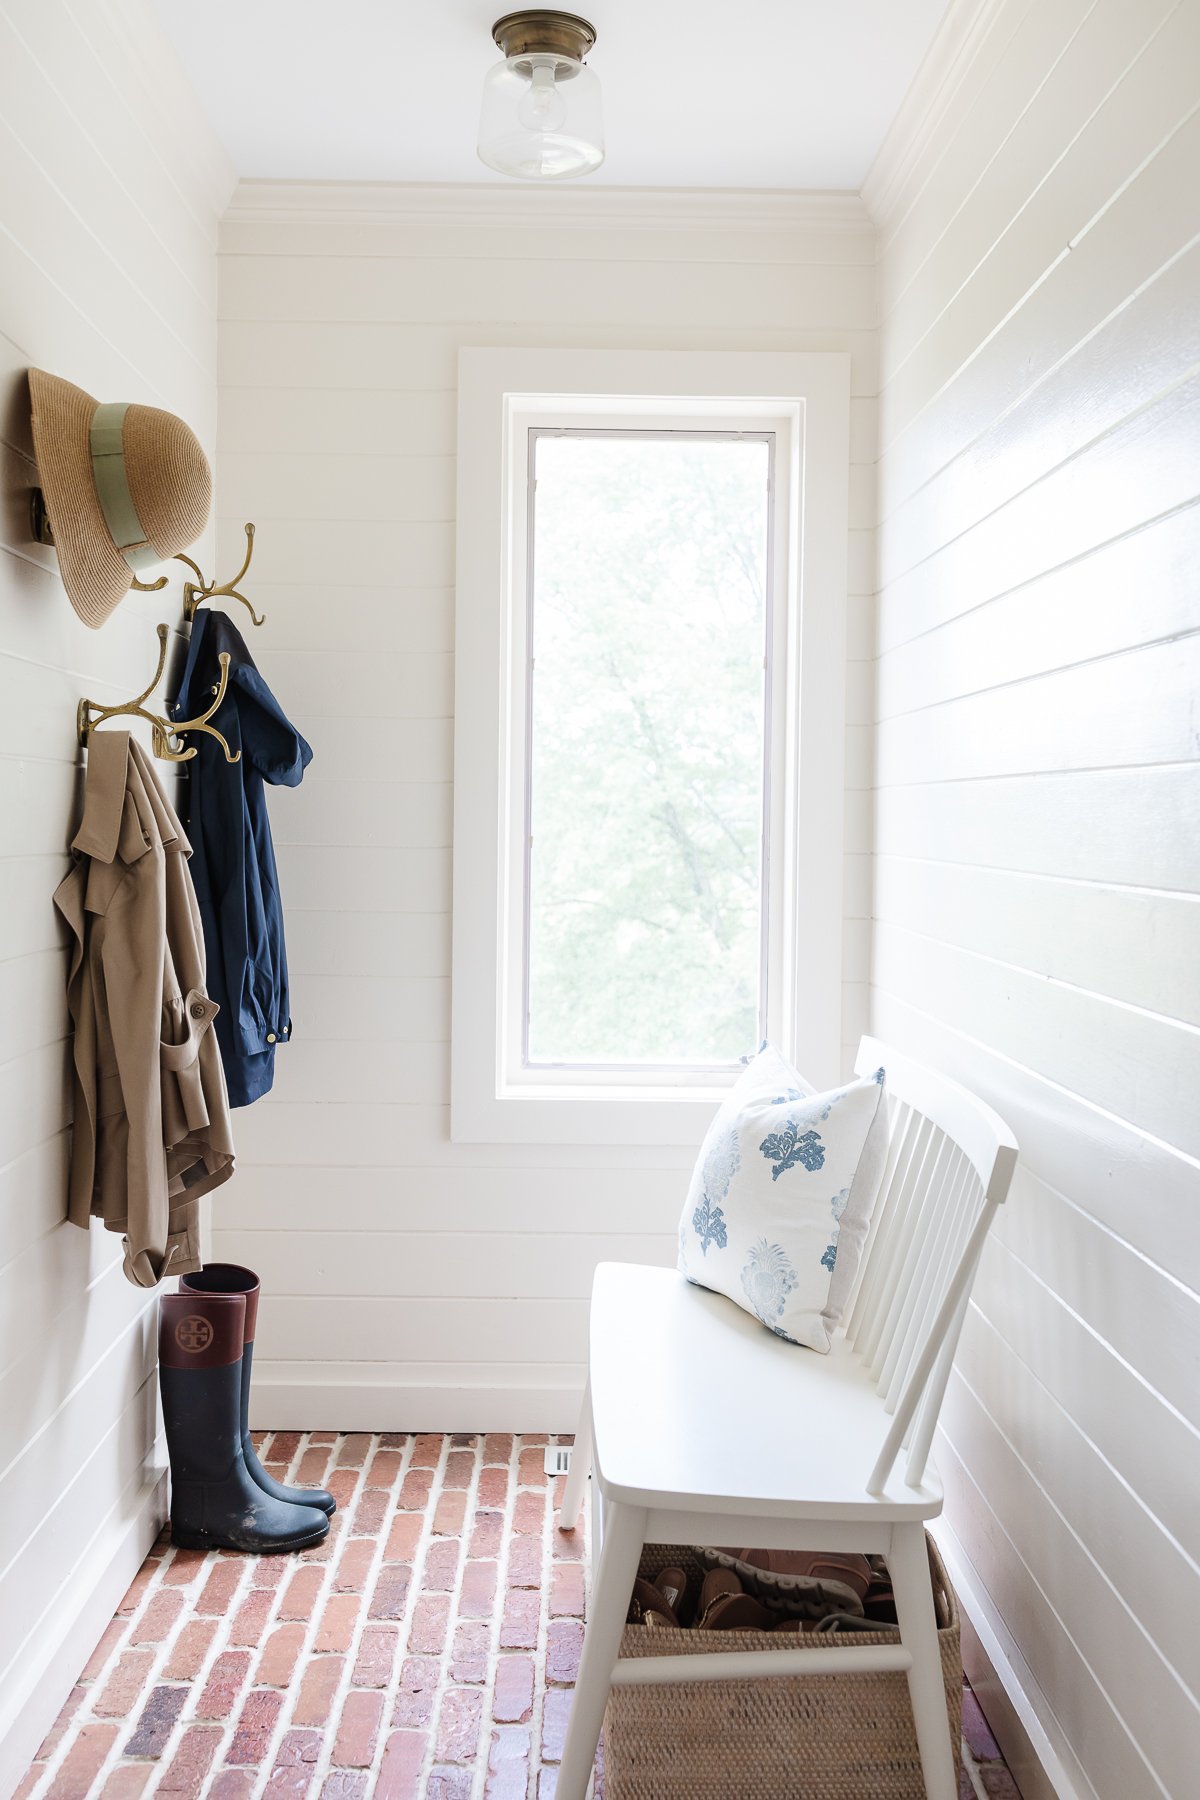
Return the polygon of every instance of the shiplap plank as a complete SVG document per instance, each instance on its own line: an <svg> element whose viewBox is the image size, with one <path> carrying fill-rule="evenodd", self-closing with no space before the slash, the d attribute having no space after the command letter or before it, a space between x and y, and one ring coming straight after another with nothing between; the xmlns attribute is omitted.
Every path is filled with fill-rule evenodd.
<svg viewBox="0 0 1200 1800"><path fill-rule="evenodd" d="M559 1298L460 1300L450 1307L440 1298L425 1297L396 1299L368 1295L346 1300L313 1293L307 1285L302 1295L271 1294L262 1308L255 1352L270 1364L311 1360L314 1342L322 1346L321 1365L400 1362L425 1363L495 1360L502 1349L504 1360L554 1366L586 1361L587 1307L579 1301Z"/></svg>
<svg viewBox="0 0 1200 1800"><path fill-rule="evenodd" d="M271 684L290 714L312 717L362 715L390 718L397 714L405 719L451 716L453 709L453 661L449 654L402 651L342 650L335 642L317 658L305 652L272 649L263 652L264 666L270 669ZM397 769L396 774L402 777L409 772Z"/></svg>
<svg viewBox="0 0 1200 1800"><path fill-rule="evenodd" d="M331 618L337 619L337 645L340 650L377 653L446 653L453 649L454 590L451 585L429 588L394 586L372 587L261 581L249 576L245 585L259 611L269 619L269 649L252 645L257 658L270 670L276 651L290 650L321 657L329 648Z"/></svg>
<svg viewBox="0 0 1200 1800"><path fill-rule="evenodd" d="M527 345L532 341L545 348L629 348L630 326L599 320L586 325L554 317L541 294L529 300L528 322L507 324L490 318L456 326L428 322L398 330L391 324L353 320L222 319L218 362L223 411L232 404L231 393L246 388L301 390L295 404L311 423L320 416L312 394L318 390L442 389L451 396L455 387L458 348L466 344ZM639 326L636 335L640 348L670 350L726 348L848 351L851 355L851 390L853 397L872 398L878 389L878 346L874 324L857 330L831 322L826 327L803 329L795 322L773 330L730 322L722 331L690 323L681 295L674 324Z"/></svg>
<svg viewBox="0 0 1200 1800"><path fill-rule="evenodd" d="M968 950L992 955L1040 975L1098 992L1200 1027L1200 899L1193 896L1170 896L957 865L924 863L885 855L877 862L875 904L878 919Z"/></svg>
<svg viewBox="0 0 1200 1800"><path fill-rule="evenodd" d="M70 1082L70 1043L65 1039L21 1054L0 1067L0 1143L6 1167L60 1133L71 1121Z"/></svg>
<svg viewBox="0 0 1200 1800"><path fill-rule="evenodd" d="M380 976L385 977L449 977L450 921L445 912L407 913L356 911L351 927L340 910L303 909L289 904L287 915L287 945L289 968L294 981L312 975Z"/></svg>
<svg viewBox="0 0 1200 1800"><path fill-rule="evenodd" d="M449 1103L449 1054L447 1045L371 1040L314 1038L307 1035L307 981L291 971L294 1028L291 1040L277 1054L274 1087L258 1104L267 1107L280 1104L336 1105L402 1103L441 1106Z"/></svg>
<svg viewBox="0 0 1200 1800"><path fill-rule="evenodd" d="M628 1237L612 1232L513 1237L506 1232L438 1233L359 1232L343 1234L335 1228L301 1234L225 1230L222 1249L234 1260L257 1270L272 1292L282 1295L317 1291L330 1298L342 1296L352 1303L364 1298L441 1297L450 1308L460 1299L487 1300L499 1294L512 1299L587 1298L598 1262L608 1259L673 1266L678 1252L677 1234Z"/></svg>
<svg viewBox="0 0 1200 1800"><path fill-rule="evenodd" d="M66 1035L68 1028L64 956L58 948L24 956L11 956L0 962L0 1066L20 1055L56 1043Z"/></svg>
<svg viewBox="0 0 1200 1800"><path fill-rule="evenodd" d="M391 770L402 772L404 781L440 784L453 779L453 721L449 715L435 716L358 715L351 698L342 717L324 711L310 714L294 705L290 683L278 684L278 699L315 752L311 767L317 779L349 783L361 778L380 780ZM274 682L274 658L264 658L263 673ZM318 684L318 676L309 668L305 684L310 690ZM319 663L320 658L308 656L308 663ZM305 675L297 663L297 673Z"/></svg>
<svg viewBox="0 0 1200 1800"><path fill-rule="evenodd" d="M70 1147L68 1133L62 1131L0 1167L0 1269L22 1254L38 1239L62 1224L66 1209L67 1173Z"/></svg>
<svg viewBox="0 0 1200 1800"><path fill-rule="evenodd" d="M336 528L321 520L254 520L261 528L255 539L254 568L265 580L277 583L291 580L383 586L394 572L402 572L406 586L423 587L444 586L454 580L454 525L446 520L418 520L397 523L366 517L338 521ZM218 530L218 562L232 571L239 566L245 549L241 520L223 520Z"/></svg>
<svg viewBox="0 0 1200 1800"><path fill-rule="evenodd" d="M282 889L290 906L342 913L347 931L353 931L352 917L359 911L375 913L448 912L450 881L450 851L440 848L405 849L360 847L331 851L323 847L280 845L277 854Z"/></svg>
<svg viewBox="0 0 1200 1800"><path fill-rule="evenodd" d="M1198 621L1192 576L1200 555L1200 505L1193 503L979 607L954 616L935 629L895 647L880 658L877 670L878 716L883 719L992 687L1195 630Z"/></svg>
<svg viewBox="0 0 1200 1800"><path fill-rule="evenodd" d="M391 782L383 780L337 781L310 775L295 793L293 805L286 804L281 794L273 800L270 809L275 843L335 847L342 846L425 847L451 844L451 795L449 783Z"/></svg>
<svg viewBox="0 0 1200 1800"><path fill-rule="evenodd" d="M1085 991L1069 987L894 926L880 924L875 935L873 977L876 987L933 1012L947 1024L968 1031L982 1019L988 1020L990 1042L1006 1055L1191 1156L1200 1156L1200 1122L1193 1101L1200 1079L1200 1034L1161 1016L1136 1011Z"/></svg>
<svg viewBox="0 0 1200 1800"><path fill-rule="evenodd" d="M396 521L451 519L454 515L455 460L452 455L433 456L424 450L402 454L385 452L343 453L312 452L224 453L221 464L220 506L222 515L239 523L247 517L269 521L273 529L285 531L287 522L302 519L350 521L365 517Z"/></svg>

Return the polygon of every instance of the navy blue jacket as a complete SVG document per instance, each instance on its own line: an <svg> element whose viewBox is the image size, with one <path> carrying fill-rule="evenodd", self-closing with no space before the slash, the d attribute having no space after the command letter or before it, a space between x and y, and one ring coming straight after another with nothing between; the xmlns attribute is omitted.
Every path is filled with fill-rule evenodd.
<svg viewBox="0 0 1200 1800"><path fill-rule="evenodd" d="M215 1022L232 1107L248 1105L272 1087L276 1045L290 1040L292 1025L279 882L263 787L264 782L296 787L313 755L310 746L288 720L259 673L238 630L224 613L202 608L196 613L175 716L184 719L204 713L220 677L219 653L230 653L227 694L212 722L242 759L229 765L217 740L199 731L186 740L198 753L184 765L181 812L192 847L190 869L199 905L206 949L208 994L221 1006Z"/></svg>

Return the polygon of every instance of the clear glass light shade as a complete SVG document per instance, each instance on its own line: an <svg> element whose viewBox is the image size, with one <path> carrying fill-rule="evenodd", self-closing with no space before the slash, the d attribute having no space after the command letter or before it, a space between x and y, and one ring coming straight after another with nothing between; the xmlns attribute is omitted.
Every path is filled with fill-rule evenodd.
<svg viewBox="0 0 1200 1800"><path fill-rule="evenodd" d="M601 166L604 155L600 81L580 62L554 53L516 55L492 67L485 79L478 143L478 156L487 166L507 175L532 179L565 179L589 173Z"/></svg>

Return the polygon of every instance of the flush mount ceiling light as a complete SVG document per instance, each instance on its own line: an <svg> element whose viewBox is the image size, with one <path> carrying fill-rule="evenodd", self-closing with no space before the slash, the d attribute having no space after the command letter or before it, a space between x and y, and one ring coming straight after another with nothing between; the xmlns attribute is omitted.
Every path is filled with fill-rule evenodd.
<svg viewBox="0 0 1200 1800"><path fill-rule="evenodd" d="M485 80L478 141L478 156L489 167L507 175L540 180L568 179L595 171L604 160L600 83L582 61L596 43L593 25L576 15L534 8L509 14L496 21L491 33L505 60L491 68Z"/></svg>

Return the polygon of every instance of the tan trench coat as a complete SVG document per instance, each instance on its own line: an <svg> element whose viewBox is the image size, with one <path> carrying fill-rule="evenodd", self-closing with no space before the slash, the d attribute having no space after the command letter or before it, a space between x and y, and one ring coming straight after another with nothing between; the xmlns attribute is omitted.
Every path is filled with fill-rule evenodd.
<svg viewBox="0 0 1200 1800"><path fill-rule="evenodd" d="M111 1230L125 1233L125 1276L141 1287L201 1267L198 1199L233 1175L234 1153L226 1091L212 1020L219 1008L206 994L204 947L198 910L186 860L192 850L144 751L125 731L97 731L90 737L83 818L72 847L76 861L53 897L73 933L67 999L74 1029L74 1130L69 1189L69 1218L86 1229L93 1213Z"/></svg>

